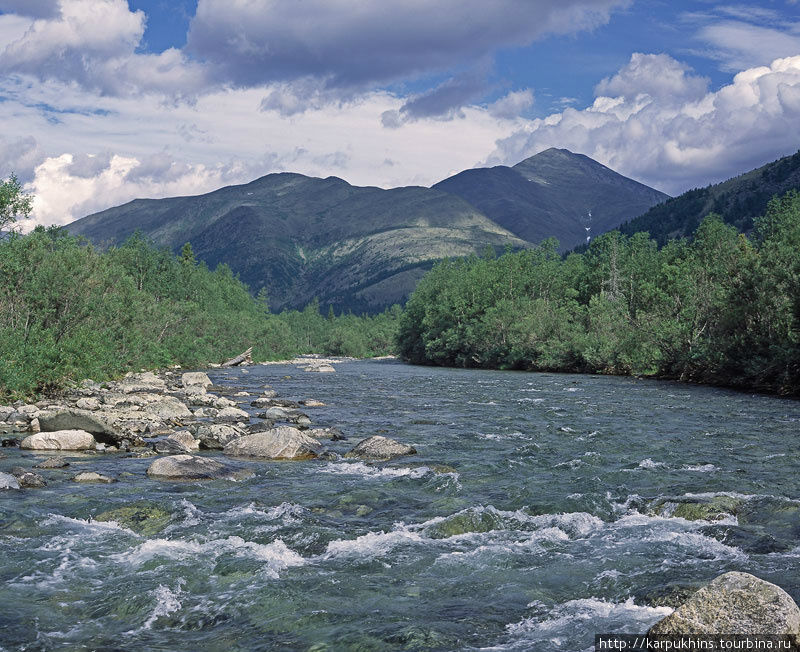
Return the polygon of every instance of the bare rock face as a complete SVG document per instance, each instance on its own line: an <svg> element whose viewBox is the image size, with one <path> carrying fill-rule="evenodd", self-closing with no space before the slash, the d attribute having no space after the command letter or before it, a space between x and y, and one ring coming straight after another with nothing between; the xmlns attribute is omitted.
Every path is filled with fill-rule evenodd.
<svg viewBox="0 0 800 652"><path fill-rule="evenodd" d="M209 458L189 455L174 455L167 457L163 457L153 461L147 470L147 474L152 478L163 480L185 481L228 479L240 479L252 475L251 471L238 469Z"/></svg>
<svg viewBox="0 0 800 652"><path fill-rule="evenodd" d="M228 443L223 450L223 454L240 457L250 457L266 459L299 460L314 459L325 451L318 440L293 427L281 426L267 431L243 436Z"/></svg>
<svg viewBox="0 0 800 652"><path fill-rule="evenodd" d="M648 634L652 636L666 636L686 634L735 634L750 635L769 634L789 637L800 641L800 610L789 594L779 587L747 573L729 572L719 576L693 594L691 598L671 614L651 627Z"/></svg>
<svg viewBox="0 0 800 652"><path fill-rule="evenodd" d="M418 452L412 446L378 435L363 440L356 445L352 450L345 454L344 458L354 458L367 460L384 461L388 460L401 456L416 454Z"/></svg>
<svg viewBox="0 0 800 652"><path fill-rule="evenodd" d="M77 429L63 430L52 432L42 432L28 436L21 442L20 447L23 449L34 450L94 450L97 442L91 433Z"/></svg>

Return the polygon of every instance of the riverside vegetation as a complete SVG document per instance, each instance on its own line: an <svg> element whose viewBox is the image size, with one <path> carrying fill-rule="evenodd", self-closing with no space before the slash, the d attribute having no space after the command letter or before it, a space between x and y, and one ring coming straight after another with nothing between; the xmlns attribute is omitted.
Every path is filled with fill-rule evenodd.
<svg viewBox="0 0 800 652"><path fill-rule="evenodd" d="M400 324L398 340L401 355L412 363L450 366L639 375L723 385L797 395L800 391L800 193L794 190L772 199L748 238L713 214L704 220L689 240L672 240L661 248L645 232L628 236L614 230L595 239L583 254L559 255L557 243L551 239L528 251L440 262L425 276L407 303Z"/></svg>
<svg viewBox="0 0 800 652"><path fill-rule="evenodd" d="M28 235L10 234L0 242L0 398L28 396L61 388L68 383L89 377L98 380L113 378L133 369L165 367L169 365L198 366L222 360L252 346L255 360L281 359L308 352L364 357L391 352L399 307L375 316L321 315L315 301L302 310L270 314L264 293L255 298L225 264L212 271L195 258L188 244L178 257L149 243L137 233L120 246L102 252L57 228L38 228Z"/></svg>

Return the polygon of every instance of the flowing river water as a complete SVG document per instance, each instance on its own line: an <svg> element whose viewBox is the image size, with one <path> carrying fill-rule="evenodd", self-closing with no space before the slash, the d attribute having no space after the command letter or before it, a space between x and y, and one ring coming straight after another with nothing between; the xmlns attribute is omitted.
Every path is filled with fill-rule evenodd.
<svg viewBox="0 0 800 652"><path fill-rule="evenodd" d="M255 468L255 476L238 482L172 483L151 480L144 474L152 459L123 458L123 454L74 456L68 469L46 471L47 488L0 493L0 650L168 650L241 652L260 650L592 650L595 633L643 633L690 590L728 570L746 571L775 583L800 600L800 489L797 478L799 402L716 389L626 378L422 368L390 362L359 361L339 364L335 374L317 374L277 365L208 372L217 385L259 394L268 383L285 399L321 399L327 406L306 409L315 424L340 427L349 440L326 445L342 454L362 438L379 433L414 445L420 454L384 463L354 461L238 462ZM92 520L97 513L144 499L165 508L172 516L163 530L147 537L114 523ZM113 485L80 485L69 479L85 468L118 476ZM5 448L0 470L30 465L42 456Z"/></svg>

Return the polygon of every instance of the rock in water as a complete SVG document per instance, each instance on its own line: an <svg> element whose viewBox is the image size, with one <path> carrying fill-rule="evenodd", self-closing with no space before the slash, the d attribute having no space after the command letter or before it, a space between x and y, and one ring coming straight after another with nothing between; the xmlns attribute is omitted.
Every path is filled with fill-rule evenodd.
<svg viewBox="0 0 800 652"><path fill-rule="evenodd" d="M116 479L93 471L89 471L85 472L82 472L73 477L73 482L84 483L95 483L108 484L116 482L118 481Z"/></svg>
<svg viewBox="0 0 800 652"><path fill-rule="evenodd" d="M251 457L269 459L304 460L318 457L324 450L319 441L295 428L287 426L281 426L268 431L244 436L232 441L226 445L223 451L227 455L243 457Z"/></svg>
<svg viewBox="0 0 800 652"><path fill-rule="evenodd" d="M69 466L69 462L63 457L57 456L42 461L34 465L34 468L47 469L63 468Z"/></svg>
<svg viewBox="0 0 800 652"><path fill-rule="evenodd" d="M418 452L412 446L398 442L389 438L378 435L362 440L352 450L345 454L344 458L355 458L367 460L384 461L401 456L415 454Z"/></svg>
<svg viewBox="0 0 800 652"><path fill-rule="evenodd" d="M671 614L651 627L648 634L654 636L668 636L686 634L731 634L754 635L767 634L790 637L795 641L800 634L800 609L790 596L781 588L747 573L729 572L719 576L696 592L691 598Z"/></svg>
<svg viewBox="0 0 800 652"><path fill-rule="evenodd" d="M104 522L113 521L139 534L146 536L152 536L163 530L172 518L172 514L153 502L140 501L126 506L105 511L95 517L95 520Z"/></svg>
<svg viewBox="0 0 800 652"><path fill-rule="evenodd" d="M14 467L11 471L12 475L17 478L20 487L25 488L40 488L46 486L46 481L41 475L35 472L27 470L21 467Z"/></svg>
<svg viewBox="0 0 800 652"><path fill-rule="evenodd" d="M242 431L235 427L230 425L220 424L203 424L197 428L197 438L201 447L207 449L223 449L229 442L242 436Z"/></svg>
<svg viewBox="0 0 800 652"><path fill-rule="evenodd" d="M96 446L96 441L92 434L83 430L63 430L52 432L42 432L28 436L21 442L20 447L23 449L34 450L94 450Z"/></svg>
<svg viewBox="0 0 800 652"><path fill-rule="evenodd" d="M10 489L19 490L20 486L17 479L12 475L4 472L0 472L0 490L5 490Z"/></svg>
<svg viewBox="0 0 800 652"><path fill-rule="evenodd" d="M209 458L189 455L175 455L157 459L147 468L147 473L150 477L163 480L204 480L227 479L240 479L253 474L248 471L243 471Z"/></svg>
<svg viewBox="0 0 800 652"><path fill-rule="evenodd" d="M40 412L38 416L41 432L54 432L64 430L81 430L96 435L100 435L102 439L109 439L114 442L122 436L104 419L90 411L70 408L66 409Z"/></svg>
<svg viewBox="0 0 800 652"><path fill-rule="evenodd" d="M204 388L212 386L213 384L208 375L203 372L186 372L188 373L183 373L181 378L184 388L195 386L200 386Z"/></svg>

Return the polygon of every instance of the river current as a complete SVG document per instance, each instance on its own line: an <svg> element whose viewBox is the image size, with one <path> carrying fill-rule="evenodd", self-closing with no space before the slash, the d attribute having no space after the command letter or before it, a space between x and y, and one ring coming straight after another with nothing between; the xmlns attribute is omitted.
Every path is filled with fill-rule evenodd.
<svg viewBox="0 0 800 652"><path fill-rule="evenodd" d="M800 402L718 389L624 378L411 367L394 362L357 361L338 364L336 374L307 373L287 364L208 372L216 385L258 394L270 384L282 399L320 399L326 406L306 409L315 425L339 427L349 440L325 445L342 455L362 438L380 433L416 447L418 455L381 463L355 461L239 462L256 470L249 480L178 484L149 479L145 473L152 459L123 458L123 453L72 457L69 468L44 472L48 487L0 494L0 650L169 650L237 652L264 650L592 650L595 633L640 633L669 613L679 597L728 570L745 571L775 583L800 602L800 486L796 477ZM155 535L145 536L117 524L92 520L99 512L145 499L170 512L169 524ZM114 485L80 485L69 480L79 470L94 470L119 477ZM5 448L0 470L31 465L44 456ZM717 507L699 515L680 511L686 506Z"/></svg>

